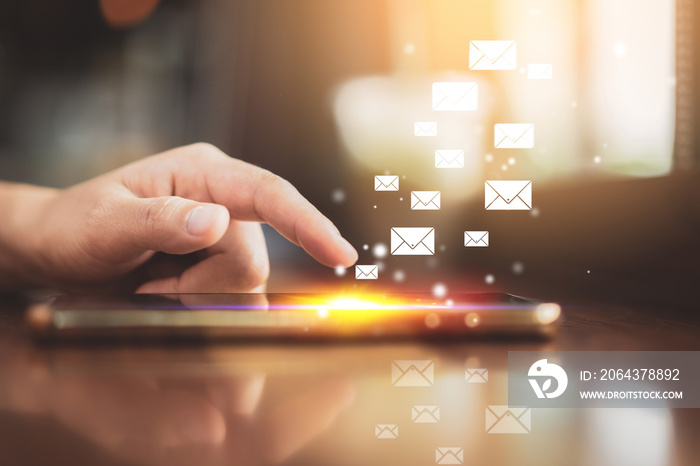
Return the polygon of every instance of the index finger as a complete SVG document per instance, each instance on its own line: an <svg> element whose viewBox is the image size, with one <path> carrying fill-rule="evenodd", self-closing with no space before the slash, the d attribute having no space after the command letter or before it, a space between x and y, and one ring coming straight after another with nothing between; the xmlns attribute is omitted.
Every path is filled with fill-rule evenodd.
<svg viewBox="0 0 700 466"><path fill-rule="evenodd" d="M151 170L136 170L137 184L127 186L138 194L148 197L174 195L202 202L213 202L227 207L232 218L243 221L267 222L290 241L301 247L319 262L331 267L340 266L349 267L357 261L357 252L341 235L335 225L298 192L289 182L257 166L229 157L211 145L200 143L172 150L150 159ZM149 179L142 179L145 174Z"/></svg>

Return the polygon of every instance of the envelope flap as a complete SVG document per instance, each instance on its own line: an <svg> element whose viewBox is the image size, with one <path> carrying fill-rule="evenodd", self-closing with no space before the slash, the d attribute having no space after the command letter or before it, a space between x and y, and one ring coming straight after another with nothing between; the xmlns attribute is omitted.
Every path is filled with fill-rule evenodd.
<svg viewBox="0 0 700 466"><path fill-rule="evenodd" d="M487 406L487 410L491 411L496 417L501 418L505 415L509 413L515 418L519 418L523 414L529 409L528 407L518 406L492 406Z"/></svg>
<svg viewBox="0 0 700 466"><path fill-rule="evenodd" d="M435 450L437 450L441 456L443 456L447 454L459 455L464 450L460 447L439 447Z"/></svg>
<svg viewBox="0 0 700 466"><path fill-rule="evenodd" d="M486 184L497 193L499 197L503 198L508 204L519 196L518 195L530 185L531 181L529 180L487 180Z"/></svg>
<svg viewBox="0 0 700 466"><path fill-rule="evenodd" d="M405 372L412 368L416 369L421 372L422 372L433 364L431 360L396 360L392 363L403 372Z"/></svg>
<svg viewBox="0 0 700 466"><path fill-rule="evenodd" d="M434 96L440 100L448 99L453 100L455 99L450 99L450 97L453 93L453 86L449 85L453 83L434 83L433 88L433 92Z"/></svg>
<svg viewBox="0 0 700 466"><path fill-rule="evenodd" d="M376 276L376 272L379 266L375 265L356 265L356 269L360 276Z"/></svg>
<svg viewBox="0 0 700 466"><path fill-rule="evenodd" d="M380 182L383 186L388 187L398 179L398 176L392 175L376 175L375 179Z"/></svg>
<svg viewBox="0 0 700 466"><path fill-rule="evenodd" d="M487 411L494 415L495 417L499 418L503 416L509 409L509 407L507 406L495 406L491 405L493 406L488 406L486 407Z"/></svg>
<svg viewBox="0 0 700 466"><path fill-rule="evenodd" d="M471 41L471 45L475 48L492 63L494 63L505 55L511 48L515 46L515 41L492 40L494 41Z"/></svg>
<svg viewBox="0 0 700 466"><path fill-rule="evenodd" d="M427 205L433 201L440 195L440 191L413 191L412 193L422 204Z"/></svg>
<svg viewBox="0 0 700 466"><path fill-rule="evenodd" d="M439 97L446 98L452 101L456 101L461 99L471 92L476 87L477 83L471 82L436 82L433 86L433 92L437 93Z"/></svg>
<svg viewBox="0 0 700 466"><path fill-rule="evenodd" d="M404 242L412 249L418 245L435 230L432 228L422 228L410 227L408 228L392 228L392 231Z"/></svg>
<svg viewBox="0 0 700 466"><path fill-rule="evenodd" d="M520 138L524 136L535 125L527 123L513 123L509 124L497 124L496 129L505 137L511 140L515 140Z"/></svg>
<svg viewBox="0 0 700 466"><path fill-rule="evenodd" d="M438 155L444 160L451 163L458 159L459 157L463 155L463 151L459 150L437 150L436 153Z"/></svg>
<svg viewBox="0 0 700 466"><path fill-rule="evenodd" d="M430 406L417 405L412 407L413 412L418 414L426 412L434 415L439 410L439 406Z"/></svg>
<svg viewBox="0 0 700 466"><path fill-rule="evenodd" d="M464 233L468 236L471 241L478 242L482 241L488 233L488 231L469 231ZM479 371L479 369L472 369L472 371Z"/></svg>
<svg viewBox="0 0 700 466"><path fill-rule="evenodd" d="M379 267L376 265L356 265L357 269L361 272L367 274L371 273L376 269Z"/></svg>
<svg viewBox="0 0 700 466"><path fill-rule="evenodd" d="M527 407L510 407L508 411L510 412L510 414L517 418L519 418L529 410L529 408Z"/></svg>

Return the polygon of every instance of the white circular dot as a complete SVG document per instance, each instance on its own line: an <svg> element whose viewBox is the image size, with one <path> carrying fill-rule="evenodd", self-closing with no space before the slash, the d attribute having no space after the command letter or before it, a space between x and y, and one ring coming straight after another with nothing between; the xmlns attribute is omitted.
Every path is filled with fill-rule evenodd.
<svg viewBox="0 0 700 466"><path fill-rule="evenodd" d="M447 294L447 287L445 284L441 283L437 283L433 286L432 291L433 295L438 298L442 298L446 296Z"/></svg>
<svg viewBox="0 0 700 466"><path fill-rule="evenodd" d="M627 55L628 49L628 47L626 43L619 41L614 44L613 48L613 52L615 56L620 57Z"/></svg>
<svg viewBox="0 0 700 466"><path fill-rule="evenodd" d="M595 164L600 164L602 159L601 158L601 157L597 155L596 157L595 155L593 160Z"/></svg>
<svg viewBox="0 0 700 466"><path fill-rule="evenodd" d="M373 208L376 209L377 207L377 205L374 205Z"/></svg>
<svg viewBox="0 0 700 466"><path fill-rule="evenodd" d="M402 201L403 201L403 197L400 197L399 200Z"/></svg>
<svg viewBox="0 0 700 466"><path fill-rule="evenodd" d="M406 175L403 175L401 178L405 180L406 179Z"/></svg>
<svg viewBox="0 0 700 466"><path fill-rule="evenodd" d="M501 167L501 168L503 171L507 171L508 170L508 166L505 164L504 163Z"/></svg>
<svg viewBox="0 0 700 466"><path fill-rule="evenodd" d="M531 216L534 217L538 217L540 213L538 207L537 209L536 207L531 210Z"/></svg>
<svg viewBox="0 0 700 466"><path fill-rule="evenodd" d="M339 188L333 191L331 195L332 201L338 204L343 203L346 199L346 195L345 191Z"/></svg>
<svg viewBox="0 0 700 466"><path fill-rule="evenodd" d="M512 157L508 159L508 164L510 165L514 165L516 162L515 158Z"/></svg>
<svg viewBox="0 0 700 466"><path fill-rule="evenodd" d="M524 271L524 264L521 262L514 262L512 266L512 269L513 273L518 274L518 275L523 273Z"/></svg>
<svg viewBox="0 0 700 466"><path fill-rule="evenodd" d="M495 276L492 274L487 274L485 277L485 282L490 285L494 283L495 281Z"/></svg>
<svg viewBox="0 0 700 466"><path fill-rule="evenodd" d="M364 244L362 247L362 249L366 251L367 250L369 250L369 246L368 244Z"/></svg>
<svg viewBox="0 0 700 466"><path fill-rule="evenodd" d="M451 307L452 306L454 305L454 301L451 299L447 299L445 303L446 305Z"/></svg>
<svg viewBox="0 0 700 466"><path fill-rule="evenodd" d="M377 243L373 246L372 253L376 258L383 258L387 256L388 250L387 246L385 244L381 243Z"/></svg>
<svg viewBox="0 0 700 466"><path fill-rule="evenodd" d="M471 328L478 326L480 322L480 319L477 313L470 313L465 316L464 320L466 325Z"/></svg>
<svg viewBox="0 0 700 466"><path fill-rule="evenodd" d="M415 47L413 43L407 43L404 47L404 52L406 55L410 55L414 53L415 51Z"/></svg>
<svg viewBox="0 0 700 466"><path fill-rule="evenodd" d="M589 275L591 271L589 270L587 270L587 272Z"/></svg>
<svg viewBox="0 0 700 466"><path fill-rule="evenodd" d="M578 102L575 100L574 99L571 103L572 108L576 108L578 106Z"/></svg>
<svg viewBox="0 0 700 466"><path fill-rule="evenodd" d="M490 154L486 154L485 157L486 162L491 162L493 159L493 155L489 153Z"/></svg>
<svg viewBox="0 0 700 466"><path fill-rule="evenodd" d="M446 245L442 244L439 246L439 250L444 252L446 249Z"/></svg>
<svg viewBox="0 0 700 466"><path fill-rule="evenodd" d="M403 270L399 269L398 269L394 271L393 275L393 279L397 282L403 282L405 279L405 273Z"/></svg>
<svg viewBox="0 0 700 466"><path fill-rule="evenodd" d="M343 266L338 266L334 269L336 276L343 277L346 273L346 268L342 267Z"/></svg>

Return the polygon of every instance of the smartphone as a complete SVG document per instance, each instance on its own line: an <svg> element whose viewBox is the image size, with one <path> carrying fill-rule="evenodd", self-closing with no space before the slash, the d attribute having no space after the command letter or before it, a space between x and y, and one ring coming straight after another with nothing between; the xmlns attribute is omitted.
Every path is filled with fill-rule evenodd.
<svg viewBox="0 0 700 466"><path fill-rule="evenodd" d="M64 295L30 306L27 313L27 322L32 334L40 340L73 340L116 341L182 339L205 341L224 339L238 341L328 340L333 341L349 340L418 339L467 339L488 336L525 337L550 337L560 321L561 309L556 303L546 303L507 294L491 293L456 294L445 299L419 294L270 294L194 294L160 295L136 294L126 296Z"/></svg>

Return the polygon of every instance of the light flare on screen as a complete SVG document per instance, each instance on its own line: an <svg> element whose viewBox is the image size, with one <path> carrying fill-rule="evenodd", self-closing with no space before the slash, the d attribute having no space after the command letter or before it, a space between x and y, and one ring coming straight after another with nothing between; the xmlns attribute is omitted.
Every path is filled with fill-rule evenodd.
<svg viewBox="0 0 700 466"><path fill-rule="evenodd" d="M417 299L415 303L408 303L404 300L398 299L394 299L385 296L373 298L353 297L343 297L327 300L321 300L317 308L317 316L322 319L333 317L337 318L340 317L344 320L350 319L354 321L372 320L398 314L404 314L419 310L432 309L446 309L450 307L434 301L421 300Z"/></svg>

